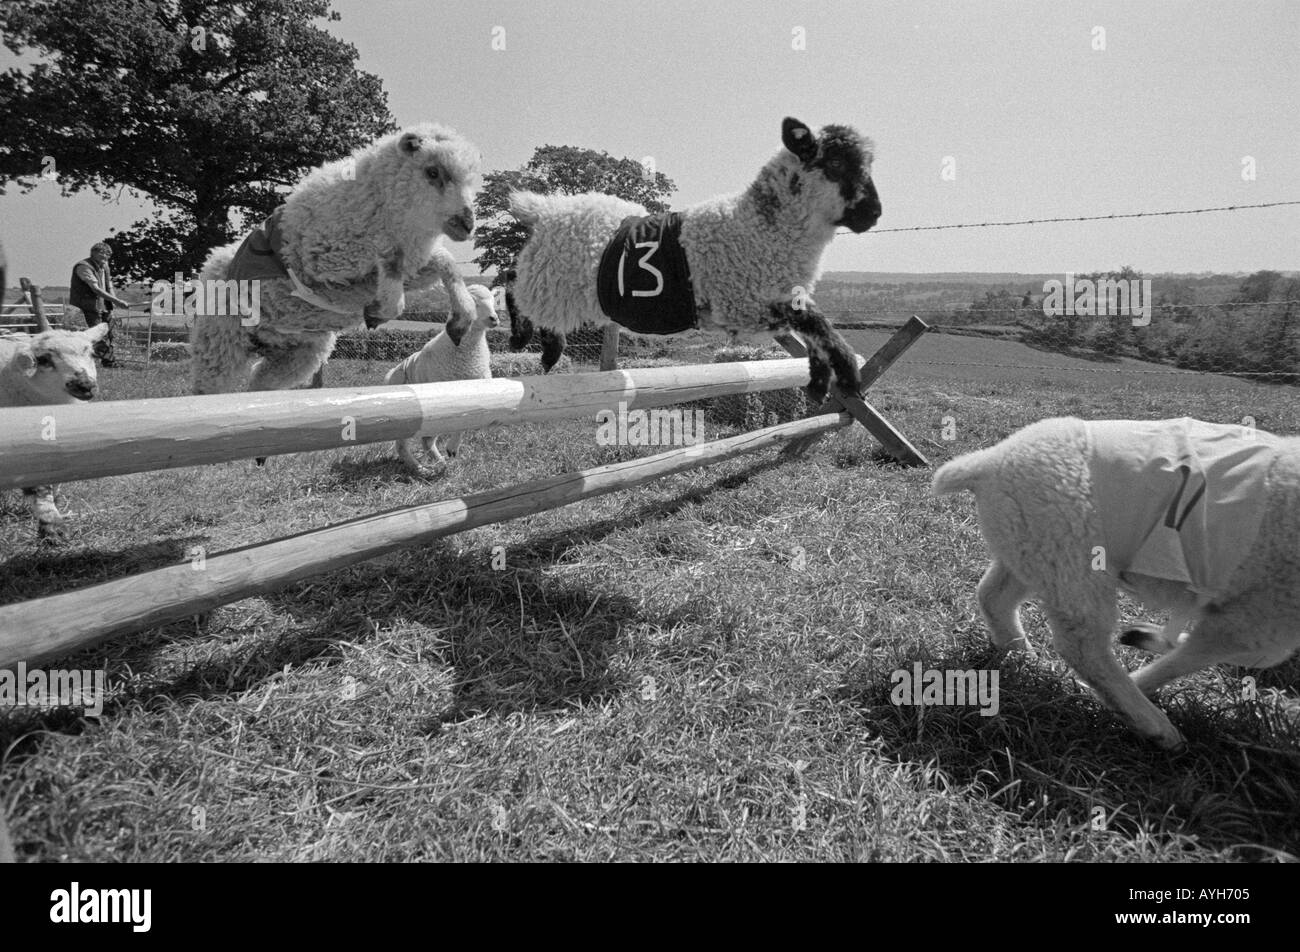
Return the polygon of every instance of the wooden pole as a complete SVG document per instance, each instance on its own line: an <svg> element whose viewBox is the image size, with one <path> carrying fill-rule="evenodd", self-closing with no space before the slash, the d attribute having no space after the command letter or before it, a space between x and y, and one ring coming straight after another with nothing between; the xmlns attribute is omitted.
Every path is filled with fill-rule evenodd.
<svg viewBox="0 0 1300 952"><path fill-rule="evenodd" d="M621 402L631 409L671 405L720 396L807 385L807 360L784 360L726 363L383 387L274 391L0 409L0 489L21 487L442 434L493 425L592 417L602 410L617 411Z"/></svg>
<svg viewBox="0 0 1300 952"><path fill-rule="evenodd" d="M47 660L90 646L112 636L145 629L396 550L485 525L506 521L650 482L669 475L717 463L807 436L829 432L853 423L849 414L826 414L645 457L425 505L376 514L270 542L229 551L194 562L157 569L75 591L0 607L0 669Z"/></svg>
<svg viewBox="0 0 1300 952"><path fill-rule="evenodd" d="M928 466L929 460L876 409L859 397L845 394L835 387L818 413L846 410L874 436L894 459L909 465ZM873 385L897 359L930 328L923 320L914 314L910 320L895 332L860 369L863 391ZM776 340L795 357L805 357L808 351L798 339L788 334L776 335ZM783 451L787 456L800 456L820 437L815 435L789 444Z"/></svg>
<svg viewBox="0 0 1300 952"><path fill-rule="evenodd" d="M611 322L604 328L599 370L604 371L611 371L617 369L619 341L619 325Z"/></svg>

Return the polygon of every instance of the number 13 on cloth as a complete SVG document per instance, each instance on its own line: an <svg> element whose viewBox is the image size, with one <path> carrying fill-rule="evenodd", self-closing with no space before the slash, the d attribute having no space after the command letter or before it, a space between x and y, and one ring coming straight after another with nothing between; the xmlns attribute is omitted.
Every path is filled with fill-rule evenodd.
<svg viewBox="0 0 1300 952"><path fill-rule="evenodd" d="M663 335L679 333L697 327L697 315L686 255L680 243L681 214L669 212L657 215L625 218L603 251L597 275L598 301L603 312L614 322L635 333Z"/></svg>

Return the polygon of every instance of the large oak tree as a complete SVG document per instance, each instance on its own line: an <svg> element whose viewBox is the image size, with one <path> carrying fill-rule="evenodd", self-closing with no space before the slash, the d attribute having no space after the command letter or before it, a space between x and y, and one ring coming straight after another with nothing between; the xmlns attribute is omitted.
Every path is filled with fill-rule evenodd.
<svg viewBox="0 0 1300 952"><path fill-rule="evenodd" d="M319 23L339 19L326 0L251 0L247 3L193 0L28 0L0 5L0 37L21 63L0 75L0 190L15 181L26 191L50 177L68 194L89 190L108 200L127 188L149 197L159 210L110 239L118 272L140 279L195 272L210 248L234 239L249 223L267 215L305 172L393 129L380 79L355 68L357 49L328 33Z"/></svg>

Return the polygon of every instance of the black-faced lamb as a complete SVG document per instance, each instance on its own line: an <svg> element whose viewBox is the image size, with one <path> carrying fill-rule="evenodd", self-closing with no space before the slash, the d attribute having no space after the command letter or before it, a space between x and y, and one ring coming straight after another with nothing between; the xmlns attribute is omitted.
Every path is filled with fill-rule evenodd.
<svg viewBox="0 0 1300 952"><path fill-rule="evenodd" d="M694 329L726 333L734 340L796 332L809 348L810 396L819 402L826 394L832 372L840 388L854 395L861 391L857 355L811 299L823 251L841 226L860 234L875 225L882 206L872 177L873 144L850 127L830 124L815 134L803 123L789 117L782 124L782 147L743 192L694 204L678 212L649 217L645 207L607 194L556 195L516 192L509 198L512 212L531 232L515 263L506 299L512 322L512 346L519 350L531 340L534 324L539 329L545 370L551 368L564 350L565 334L586 323L605 325L612 320L634 333L665 334Z"/></svg>

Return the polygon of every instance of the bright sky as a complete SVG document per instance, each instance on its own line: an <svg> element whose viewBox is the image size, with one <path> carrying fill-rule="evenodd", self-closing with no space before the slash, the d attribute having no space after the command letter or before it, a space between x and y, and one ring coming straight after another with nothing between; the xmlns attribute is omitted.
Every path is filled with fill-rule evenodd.
<svg viewBox="0 0 1300 952"><path fill-rule="evenodd" d="M429 120L450 124L480 145L488 168L516 168L542 143L585 146L639 159L648 155L678 186L674 207L743 188L778 146L781 118L854 125L877 141L875 176L885 211L879 228L1187 208L1300 199L1300 5L1289 0L1218 2L828 2L645 0L334 0L343 20L328 27L360 50L359 66L381 77L398 124ZM1300 206L1195 216L954 231L839 236L823 258L826 270L1080 272L1129 264L1148 272L1296 270ZM129 196L108 205L89 195L63 199L51 183L30 194L0 197L0 220L12 271L58 285L92 241L140 216ZM1243 180L1244 158L1253 157L1256 179ZM946 156L955 162L955 181L942 177Z"/></svg>

